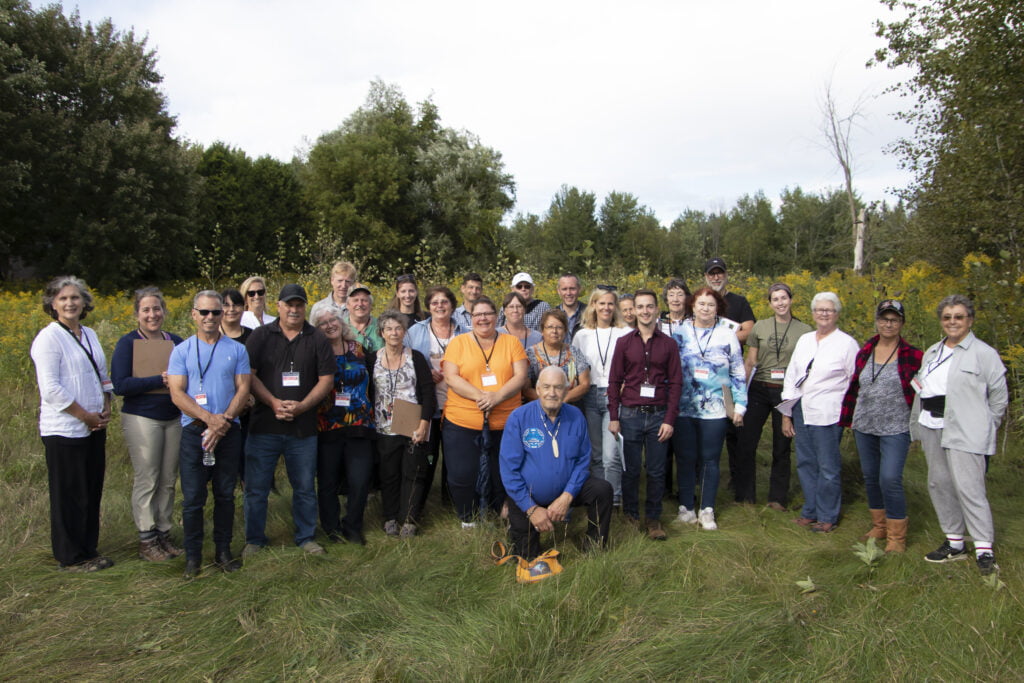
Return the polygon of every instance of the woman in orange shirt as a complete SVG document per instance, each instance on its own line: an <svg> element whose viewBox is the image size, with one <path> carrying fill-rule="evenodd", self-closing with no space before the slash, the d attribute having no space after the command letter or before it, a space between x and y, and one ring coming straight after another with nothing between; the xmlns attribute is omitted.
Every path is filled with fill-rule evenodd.
<svg viewBox="0 0 1024 683"><path fill-rule="evenodd" d="M497 512L506 498L499 471L498 452L505 422L509 414L520 405L520 393L528 376L528 364L522 344L514 337L496 332L497 308L490 299L483 295L471 307L472 331L454 338L447 347L442 368L449 388L442 427L445 458L448 462L448 481L452 499L463 528L472 528L476 493L480 494L481 502ZM481 459L486 453L487 469L481 474Z"/></svg>

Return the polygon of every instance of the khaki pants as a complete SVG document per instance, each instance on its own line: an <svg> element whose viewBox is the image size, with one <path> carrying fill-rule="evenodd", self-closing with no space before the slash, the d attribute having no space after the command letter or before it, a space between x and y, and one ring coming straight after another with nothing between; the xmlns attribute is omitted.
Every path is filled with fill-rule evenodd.
<svg viewBox="0 0 1024 683"><path fill-rule="evenodd" d="M181 429L180 418L164 421L123 413L121 419L124 438L135 473L131 501L133 518L138 530L144 533L152 530L165 531L170 530L178 468Z"/></svg>
<svg viewBox="0 0 1024 683"><path fill-rule="evenodd" d="M987 500L985 480L986 459L983 455L941 448L942 430L918 426L928 467L928 484L930 497L942 530L947 535L964 535L965 530L976 543L992 543L994 539L994 526L990 507Z"/></svg>

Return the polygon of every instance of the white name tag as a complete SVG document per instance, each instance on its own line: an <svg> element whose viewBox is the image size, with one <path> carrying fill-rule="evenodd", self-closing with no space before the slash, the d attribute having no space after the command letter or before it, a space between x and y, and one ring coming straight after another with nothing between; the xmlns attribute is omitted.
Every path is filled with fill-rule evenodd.
<svg viewBox="0 0 1024 683"><path fill-rule="evenodd" d="M704 368L694 368L694 375L695 379L700 380L706 380L710 378L710 373L708 369Z"/></svg>
<svg viewBox="0 0 1024 683"><path fill-rule="evenodd" d="M341 392L335 392L335 406L340 407L346 407L346 408L350 406L350 394Z"/></svg>
<svg viewBox="0 0 1024 683"><path fill-rule="evenodd" d="M785 370L779 369L774 369L770 371L770 378L775 381L783 381L785 377Z"/></svg>
<svg viewBox="0 0 1024 683"><path fill-rule="evenodd" d="M287 387L300 387L300 372L282 372L282 386Z"/></svg>
<svg viewBox="0 0 1024 683"><path fill-rule="evenodd" d="M643 398L655 398L655 386L649 383L645 383L641 385L640 392L640 396Z"/></svg>
<svg viewBox="0 0 1024 683"><path fill-rule="evenodd" d="M488 373L486 374L482 374L481 377L482 386L486 387L497 386L498 382L496 375L492 373Z"/></svg>
<svg viewBox="0 0 1024 683"><path fill-rule="evenodd" d="M208 402L207 399L207 395L204 393L200 393L195 396L195 400L198 405L202 406L206 406Z"/></svg>
<svg viewBox="0 0 1024 683"><path fill-rule="evenodd" d="M101 382L103 392L108 393L113 391L113 386L111 380L108 379Z"/></svg>

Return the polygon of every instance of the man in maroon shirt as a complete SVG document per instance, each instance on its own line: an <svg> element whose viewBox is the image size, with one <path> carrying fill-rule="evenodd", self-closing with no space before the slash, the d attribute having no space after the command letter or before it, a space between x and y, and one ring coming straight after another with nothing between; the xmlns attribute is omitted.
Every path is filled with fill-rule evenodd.
<svg viewBox="0 0 1024 683"><path fill-rule="evenodd" d="M639 479L643 452L646 447L647 484L645 509L647 536L652 540L665 540L666 535L660 521L665 484L664 473L668 442L672 435L682 389L680 351L677 343L658 329L658 295L650 289L640 289L633 295L637 318L637 329L617 340L609 375L608 399L609 429L613 434L621 434L624 442L622 485L623 511L628 521L639 526Z"/></svg>

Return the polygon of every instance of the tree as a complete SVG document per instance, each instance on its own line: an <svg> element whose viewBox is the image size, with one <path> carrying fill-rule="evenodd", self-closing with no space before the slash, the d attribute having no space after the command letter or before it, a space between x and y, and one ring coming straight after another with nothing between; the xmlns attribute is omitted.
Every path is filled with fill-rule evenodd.
<svg viewBox="0 0 1024 683"><path fill-rule="evenodd" d="M542 259L536 264L547 272L556 273L570 271L579 273L587 267L584 251L588 242L592 247L598 240L598 228L595 216L596 206L596 196L590 192L581 191L577 188L563 185L554 197L542 224L540 239L543 245Z"/></svg>
<svg viewBox="0 0 1024 683"><path fill-rule="evenodd" d="M19 261L43 272L75 272L96 285L123 285L184 274L193 267L190 234L195 205L194 159L171 135L176 121L167 113L154 53L131 32L118 32L110 21L81 25L77 12L65 17L59 4L34 11L24 0L0 0L0 271L6 277L12 264Z"/></svg>
<svg viewBox="0 0 1024 683"><path fill-rule="evenodd" d="M957 265L965 252L979 248L1010 261L1019 273L1024 261L1024 106L1024 6L1016 0L935 0L927 4L902 0L884 0L883 5L904 15L904 19L877 22L877 32L888 44L877 51L873 62L893 68L908 67L913 74L893 88L911 102L897 117L914 126L914 136L900 140L893 148L904 166L914 174L914 181L902 194L914 210L908 245L918 255L948 267Z"/></svg>
<svg viewBox="0 0 1024 683"><path fill-rule="evenodd" d="M827 143L827 149L842 169L854 249L853 258L853 271L861 275L864 267L864 245L866 224L858 212L857 201L853 187L853 156L851 148L851 134L856 121L862 116L863 100L857 100L847 114L840 113L832 88L832 84L830 80L825 86L820 106L823 118L822 131Z"/></svg>

